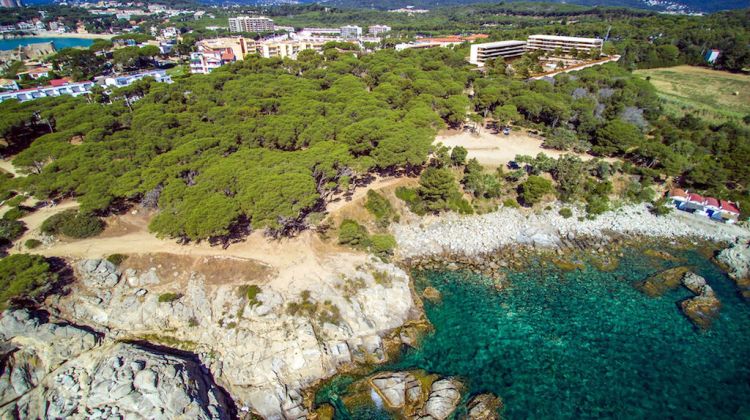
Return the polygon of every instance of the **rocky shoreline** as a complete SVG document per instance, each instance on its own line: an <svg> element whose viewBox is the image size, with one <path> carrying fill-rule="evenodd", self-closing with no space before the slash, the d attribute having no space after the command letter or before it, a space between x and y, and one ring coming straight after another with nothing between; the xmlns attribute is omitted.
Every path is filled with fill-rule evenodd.
<svg viewBox="0 0 750 420"><path fill-rule="evenodd" d="M578 209L572 209L574 216L566 218L558 214L559 206L540 213L528 213L520 209L506 208L489 214L474 216L461 216L454 214L438 217L427 217L411 223L396 225L393 230L398 244L398 254L401 259L408 261L416 258L440 255L463 255L467 256L486 255L508 247L526 246L531 248L552 250L595 245L597 249L608 245L612 240L643 237L666 240L689 239L702 240L719 243L750 239L750 232L738 226L723 224L682 212L673 212L665 216L654 216L646 205L623 207L603 214L594 219L587 219Z"/></svg>

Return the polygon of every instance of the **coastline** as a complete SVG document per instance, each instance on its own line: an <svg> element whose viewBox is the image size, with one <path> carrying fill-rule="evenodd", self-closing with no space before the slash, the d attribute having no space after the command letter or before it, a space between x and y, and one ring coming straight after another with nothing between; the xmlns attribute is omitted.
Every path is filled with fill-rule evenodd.
<svg viewBox="0 0 750 420"><path fill-rule="evenodd" d="M50 31L36 31L30 36L23 36L11 38L6 39L30 38L28 39L39 38L68 38L91 39L110 39L116 35L114 34L104 34L82 33L61 33Z"/></svg>
<svg viewBox="0 0 750 420"><path fill-rule="evenodd" d="M692 238L719 243L750 239L750 231L735 225L726 225L684 212L674 211L665 216L653 216L645 204L626 206L606 212L593 220L585 219L583 213L572 207L573 217L565 218L556 213L561 206L555 205L551 210L540 213L527 213L520 209L504 208L492 213L482 215L460 216L453 214L439 217L431 216L423 217L419 221L395 226L394 232L398 245L398 257L405 260L416 258L443 255L457 255L472 256L488 254L509 246L522 246L553 250L565 248L567 243L580 238L609 239L616 236L631 237L648 237L656 239L681 239Z"/></svg>

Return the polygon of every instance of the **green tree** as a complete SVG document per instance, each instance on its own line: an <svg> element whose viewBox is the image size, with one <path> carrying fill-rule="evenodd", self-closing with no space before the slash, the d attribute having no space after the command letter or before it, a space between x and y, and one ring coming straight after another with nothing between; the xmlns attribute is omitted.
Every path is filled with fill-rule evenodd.
<svg viewBox="0 0 750 420"><path fill-rule="evenodd" d="M445 210L449 208L449 201L458 193L455 179L450 171L445 168L439 168L429 167L423 171L420 177L418 193L428 210L435 211Z"/></svg>
<svg viewBox="0 0 750 420"><path fill-rule="evenodd" d="M459 146L455 146L451 151L450 157L451 161L454 166L458 166L463 165L466 161L467 156L468 152L465 147Z"/></svg>
<svg viewBox="0 0 750 420"><path fill-rule="evenodd" d="M520 192L519 196L526 205L531 206L540 202L543 197L553 191L551 182L548 180L539 176L531 175L520 186Z"/></svg>
<svg viewBox="0 0 750 420"><path fill-rule="evenodd" d="M14 254L0 259L0 309L4 309L8 307L10 299L21 296L25 296L33 298L39 296L52 283L56 280L56 276L51 270L49 263L42 257L37 255L21 254Z"/></svg>

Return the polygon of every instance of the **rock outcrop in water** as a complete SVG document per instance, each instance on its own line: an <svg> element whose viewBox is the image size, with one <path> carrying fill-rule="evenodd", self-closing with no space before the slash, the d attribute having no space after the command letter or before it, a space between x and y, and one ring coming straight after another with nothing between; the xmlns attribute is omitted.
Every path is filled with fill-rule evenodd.
<svg viewBox="0 0 750 420"><path fill-rule="evenodd" d="M98 334L82 328L48 321L45 314L35 314L25 310L5 311L0 322L0 334L5 352L0 394L3 405L2 418L164 418L229 419L234 415L230 404L223 393L195 361L171 354L166 354L131 344L103 342Z"/></svg>
<svg viewBox="0 0 750 420"><path fill-rule="evenodd" d="M468 419L473 420L497 420L500 418L498 414L499 410L501 410L503 406L502 400L498 397L492 394L481 394L474 397L467 403Z"/></svg>
<svg viewBox="0 0 750 420"><path fill-rule="evenodd" d="M684 314L697 326L704 329L709 328L713 320L718 317L721 307L721 303L715 295L714 291L706 282L704 278L692 272L687 272L682 279L682 284L697 296L681 301L680 306Z"/></svg>
<svg viewBox="0 0 750 420"><path fill-rule="evenodd" d="M462 384L452 379L443 379L434 382L431 386L430 394L422 409L418 418L421 420L443 420L448 418L455 410L461 398L461 394L459 390Z"/></svg>
<svg viewBox="0 0 750 420"><path fill-rule="evenodd" d="M735 280L742 295L745 299L750 299L750 244L746 241L738 241L731 247L720 252L717 258L719 262L727 267L729 271L729 275Z"/></svg>
<svg viewBox="0 0 750 420"><path fill-rule="evenodd" d="M303 404L302 389L337 372L338 368L356 362L381 362L387 359L384 334L421 315L412 298L409 277L404 271L392 265L362 258L362 263L327 261L323 277L315 279L315 290L276 289L271 286L261 286L252 303L239 291L241 284L226 282L210 284L199 274L193 272L184 283L176 284L159 276L156 267L139 271L129 269L122 272L113 264L103 260L83 260L76 265L80 281L74 284L69 294L48 299L47 304L56 316L102 331L107 339L146 341L189 352L208 368L203 375L214 379L231 394L240 410L249 410L270 419L306 417L307 411ZM191 383L206 383L197 366L163 356L147 358L143 351L124 345L101 347L99 357L86 356L85 375L96 375L115 355L126 362L144 359L146 368L155 372L139 374L126 366L112 374L128 378L123 387L139 393L121 395L130 405L115 400L121 414L134 405L149 405L143 401L156 397L148 392L152 383L166 385L172 376L167 367L182 364L177 370L190 373ZM168 395L159 395L175 407L168 417L197 418L227 412L212 402L220 398L204 398L204 411L195 411L196 404L181 405L186 399L176 390L181 389L191 398L195 395L212 395L206 385L195 389L176 383ZM33 401L40 404L47 396L60 391L62 384L49 380ZM89 401L82 398L75 403L88 408ZM102 388L113 392L121 386L116 384ZM93 383L80 383L79 388L94 387ZM131 357L122 356L123 352L135 354Z"/></svg>
<svg viewBox="0 0 750 420"><path fill-rule="evenodd" d="M443 379L435 380L430 384L428 379L424 381L420 381L413 372L384 372L369 378L369 385L381 396L388 407L392 409L397 409L402 417L411 419L426 420L443 420L449 418L456 409L461 399L461 392L462 384L454 379ZM482 397L477 403L476 413L491 412L500 406ZM429 390L424 388L429 385Z"/></svg>
<svg viewBox="0 0 750 420"><path fill-rule="evenodd" d="M415 412L416 408L421 406L424 400L421 384L414 375L408 372L385 372L377 375L370 379L370 384L384 400L388 407L393 408L401 409L405 414L409 415Z"/></svg>

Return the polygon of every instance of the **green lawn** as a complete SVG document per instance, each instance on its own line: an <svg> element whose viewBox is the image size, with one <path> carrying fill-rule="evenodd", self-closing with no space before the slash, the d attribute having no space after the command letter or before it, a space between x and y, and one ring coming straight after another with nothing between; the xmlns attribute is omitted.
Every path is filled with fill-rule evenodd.
<svg viewBox="0 0 750 420"><path fill-rule="evenodd" d="M713 122L723 122L729 120L741 121L743 117L750 115L750 75L729 73L700 67L688 66L669 67L635 71L635 73L645 78L650 78L650 81L658 91L666 112L675 115L682 115L688 112L694 112L706 119Z"/></svg>

